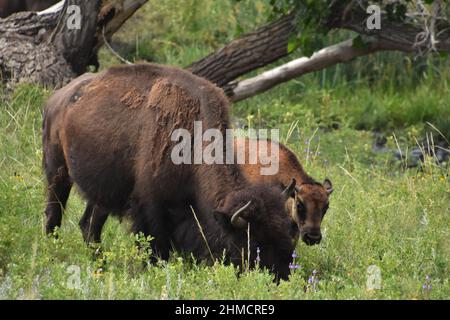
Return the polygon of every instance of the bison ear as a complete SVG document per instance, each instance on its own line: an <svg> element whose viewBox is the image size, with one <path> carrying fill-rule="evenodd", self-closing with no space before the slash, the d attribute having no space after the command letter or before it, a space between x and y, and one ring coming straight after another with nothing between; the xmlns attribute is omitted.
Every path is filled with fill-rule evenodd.
<svg viewBox="0 0 450 320"><path fill-rule="evenodd" d="M290 197L295 197L296 183L296 179L294 178L293 177L289 185L289 186L286 187L282 193L283 196L287 199Z"/></svg>
<svg viewBox="0 0 450 320"><path fill-rule="evenodd" d="M213 213L214 219L221 224L225 224L229 223L229 219L230 219L228 215L223 211L219 210L214 210Z"/></svg>
<svg viewBox="0 0 450 320"><path fill-rule="evenodd" d="M333 189L331 181L327 178L326 178L323 183L323 185L327 191L328 195L330 195L333 191Z"/></svg>

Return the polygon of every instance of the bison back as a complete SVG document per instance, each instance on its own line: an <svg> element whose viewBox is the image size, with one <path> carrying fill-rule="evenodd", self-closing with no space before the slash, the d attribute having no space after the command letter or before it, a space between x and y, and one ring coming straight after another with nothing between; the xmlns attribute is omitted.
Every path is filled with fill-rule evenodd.
<svg viewBox="0 0 450 320"><path fill-rule="evenodd" d="M68 99L72 102L66 108L60 130L60 138L70 175L86 198L114 211L119 211L128 206L128 200L137 194L156 194L168 201L175 186L184 183L189 184L191 166L175 166L170 158L171 148L177 142L172 142L170 138L174 129L183 128L193 132L194 120L202 120L207 127L225 128L228 120L226 106L222 93L210 83L187 72L174 68L152 65L138 65L110 69L97 75L89 84L84 87L81 96L76 99ZM217 103L216 108L209 106Z"/></svg>

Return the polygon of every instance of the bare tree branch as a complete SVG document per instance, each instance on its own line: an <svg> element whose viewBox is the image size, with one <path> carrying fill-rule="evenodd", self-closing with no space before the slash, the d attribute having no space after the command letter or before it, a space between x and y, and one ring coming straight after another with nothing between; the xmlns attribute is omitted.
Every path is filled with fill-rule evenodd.
<svg viewBox="0 0 450 320"><path fill-rule="evenodd" d="M288 44L289 38L295 29L294 22L294 15L290 14L285 16L274 22L234 40L219 50L191 64L186 68L193 73L209 80L219 86L224 86L233 80L244 74L271 63L289 54L288 49Z"/></svg>
<svg viewBox="0 0 450 320"><path fill-rule="evenodd" d="M223 88L232 101L239 101L268 90L275 86L307 73L320 70L338 63L345 62L357 57L370 54L382 50L393 50L421 54L430 52L430 49L450 53L450 24L448 20L443 18L439 18L439 28L437 28L437 19L430 19L433 34L427 33L425 41L421 43L417 41L417 37L424 30L423 24L418 22L415 16L407 15L407 20L403 22L394 22L388 19L386 13L381 14L382 26L381 30L368 30L366 24L367 14L364 9L355 2L335 8L326 23L328 28L347 29L357 32L366 40L366 48L356 48L351 45L354 41L350 40L322 49L309 58L305 57L297 59L249 79L233 82L238 77L287 55L288 36L285 35L279 45L284 45L284 51L280 49L281 54L272 57L269 61L263 60L259 63L254 62L265 57L264 53L255 55L250 44L242 40L236 50L233 42L218 51L191 65L190 70L194 73L204 77L214 82ZM439 3L434 5L432 13L427 13L431 17L437 17L441 4ZM294 15L282 17L293 24ZM235 59L235 52L239 52L236 56L250 57L247 60ZM256 31L240 39L245 39L249 36L259 33L260 29ZM271 24L265 27L271 30ZM290 35L294 29L289 29ZM341 5L337 0L336 4ZM225 50L226 54L222 54Z"/></svg>
<svg viewBox="0 0 450 320"><path fill-rule="evenodd" d="M324 48L314 54L310 57L304 57L297 59L265 72L257 76L237 82L231 84L227 91L231 101L236 102L264 92L280 84L305 74L321 70L327 67L340 63L347 62L354 58L370 54L380 50L385 50L386 48L382 43L374 42L362 49L358 49L353 46L353 40L351 39L340 43Z"/></svg>

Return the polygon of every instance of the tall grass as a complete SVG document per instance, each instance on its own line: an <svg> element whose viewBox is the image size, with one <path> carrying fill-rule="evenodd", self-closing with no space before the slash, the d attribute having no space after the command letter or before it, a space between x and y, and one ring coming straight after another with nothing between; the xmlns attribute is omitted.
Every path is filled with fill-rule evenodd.
<svg viewBox="0 0 450 320"><path fill-rule="evenodd" d="M357 59L345 64L340 64L315 73L306 75L282 85L266 93L236 104L234 110L239 117L261 112L266 121L273 121L278 124L283 117L288 121L302 113L310 112L326 125L336 126L341 123L360 129L389 132L395 129L417 126L414 130L424 131L422 125L426 120L438 127L449 139L450 133L449 81L450 77L450 60L439 56L421 57L395 52L383 52ZM270 12L269 0L245 1L173 0L165 2L149 1L115 36L113 42L117 43L118 51L129 60L138 62L150 61L184 67L214 51L243 33L252 31L269 20ZM320 38L317 49L354 37L353 32L333 30ZM102 49L101 58L103 68L119 62L107 49ZM289 56L262 69L268 69L302 55L300 48ZM263 70L258 70L246 76L255 75ZM348 94L354 90L358 90L358 95ZM293 107L285 108L286 103Z"/></svg>
<svg viewBox="0 0 450 320"><path fill-rule="evenodd" d="M412 170L403 171L388 155L371 154L371 133L345 127L330 131L317 131L313 139L309 139L316 128L303 124L296 126L287 140L287 126L282 129L282 138L297 154L309 173L318 179L331 178L335 187L330 207L323 224L324 239L320 245L311 248L300 242L296 250L301 267L291 275L291 280L276 286L267 271L256 270L237 276L235 268L217 263L210 268L202 263L194 264L174 253L169 262L143 268L139 251L135 246L135 238L128 233L128 224L111 219L107 223L103 234L104 252L102 260L92 260L92 250L85 247L77 224L84 209L84 201L74 191L70 199L58 240L46 237L44 233L44 201L45 185L41 168L41 106L49 92L35 87L24 86L16 90L12 98L1 101L0 133L2 137L0 163L0 298L45 299L55 298L98 299L200 299L204 298L247 299L308 299L337 298L341 299L370 298L447 299L450 293L448 279L450 250L448 241L450 221L448 169L427 164L422 171ZM376 290L367 290L368 268L373 265L381 269L382 287ZM318 271L319 282L314 289L307 281L314 269ZM432 290L428 293L421 288L428 274L431 278ZM394 147L392 137L388 143Z"/></svg>
<svg viewBox="0 0 450 320"><path fill-rule="evenodd" d="M232 106L236 123L254 127L281 128L281 140L294 150L308 172L320 181L327 177L332 180L335 189L322 229L324 237L320 245L310 247L300 242L296 249L300 266L291 276L290 281L275 285L267 271L255 270L238 275L235 269L218 261L211 267L191 261L177 254L172 255L169 262L143 268L141 253L135 247L135 237L129 234L129 224L109 218L103 233L103 255L101 259L92 260L92 251L84 245L78 225L85 203L75 190L71 194L58 241L44 235L44 217L45 185L41 166L42 156L41 141L42 105L51 92L34 86L22 85L10 95L0 95L0 233L0 299L62 299L66 298L87 299L343 299L367 298L446 299L450 296L449 269L450 184L448 163L438 166L428 160L421 168L405 170L391 155L372 152L373 130L382 131L387 137L389 148L412 146L432 129L425 121L429 121L449 137L449 61L437 59L426 61L395 53L384 53L360 59L300 78ZM184 66L214 50L243 32L250 31L268 19L268 1L250 1L175 0L162 2L152 1L124 27L115 40L122 43L119 50L127 59L134 61L147 60ZM368 290L369 269L374 265L381 271L381 289ZM117 62L110 52L102 50L101 65L106 67ZM345 39L348 35L333 33L324 38L324 45ZM315 287L307 282L315 269L320 282ZM427 274L433 287L430 293L422 289ZM295 52L291 58L302 54Z"/></svg>

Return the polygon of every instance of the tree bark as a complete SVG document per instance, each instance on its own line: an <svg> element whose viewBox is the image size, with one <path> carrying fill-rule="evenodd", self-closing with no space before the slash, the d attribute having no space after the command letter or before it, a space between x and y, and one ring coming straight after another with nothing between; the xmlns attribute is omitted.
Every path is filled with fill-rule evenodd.
<svg viewBox="0 0 450 320"><path fill-rule="evenodd" d="M288 49L288 44L289 38L295 29L294 22L294 15L290 14L272 23L262 27L231 42L219 50L188 66L187 69L193 73L209 80L222 88L231 81L242 75L271 63L289 54Z"/></svg>
<svg viewBox="0 0 450 320"><path fill-rule="evenodd" d="M0 51L0 70L2 82L7 82L8 85L23 81L34 83L41 83L48 86L56 86L65 84L76 75L70 65L64 58L61 52L58 51L54 45L45 41L46 35L56 27L58 19L58 13L52 13L48 15L40 16L35 13L25 12L13 15L3 20L0 20Z"/></svg>
<svg viewBox="0 0 450 320"><path fill-rule="evenodd" d="M96 59L97 50L103 45L105 37L109 37L118 30L123 23L148 0L121 0L117 1L109 0L94 0L90 1L80 0L63 1L48 9L38 13L28 12L17 13L5 19L0 19L0 79L9 85L19 82L39 83L45 86L56 87L61 87L77 76L85 72L90 64L98 66ZM73 13L67 9L72 5L79 6L81 14L81 29L69 28L67 22L72 17Z"/></svg>
<svg viewBox="0 0 450 320"><path fill-rule="evenodd" d="M347 62L357 57L367 55L386 48L381 42L376 41L364 48L359 49L354 47L352 39L324 48L319 51L314 53L311 57L304 57L294 60L254 77L230 84L227 91L231 101L237 102L264 92L280 84L305 74L320 70L339 63Z"/></svg>
<svg viewBox="0 0 450 320"><path fill-rule="evenodd" d="M256 77L238 82L232 82L239 77L288 55L289 38L296 32L294 14L287 15L231 42L219 50L188 66L188 70L213 82L224 89L234 102L267 90L278 84L308 72L320 70L330 65L350 60L355 57L381 50L396 50L422 53L430 50L428 41L418 41L418 36L423 35L423 26L413 21L410 17L402 23L390 21L383 12L381 30L367 30L366 25L367 13L358 6L349 7L337 0L331 14L325 22L328 28L341 28L353 30L362 35L368 35L369 41L364 40L366 47L357 49L346 42L319 51L310 58L301 58ZM86 14L87 21L79 31L65 30L65 23L59 23L67 18L61 3L50 9L37 14L22 13L0 21L0 71L3 81L17 82L21 81L36 82L57 87L65 84L72 78L84 72L89 64L95 63L94 58L98 50L111 35L147 0L107 0L99 1L67 0L66 4L78 4ZM436 23L436 36L432 49L437 51L450 52L450 24L448 20L440 18Z"/></svg>
<svg viewBox="0 0 450 320"><path fill-rule="evenodd" d="M295 60L250 79L232 82L238 77L288 55L288 44L289 38L295 30L294 25L295 18L293 14L285 16L275 22L232 42L216 52L192 64L187 68L195 74L204 77L222 87L232 101L239 101L268 90L277 85L309 72L317 71L335 64L348 61L354 58L383 50L393 50L421 54L430 52L429 42L417 40L423 32L423 26L413 22L411 16L405 22L391 22L384 12L381 16L381 30L368 30L366 26L367 13L358 6L354 6L352 10L347 10L347 6L342 6L342 2L336 1L337 6L333 8L325 24L328 29L349 29L362 35L363 48L355 48L351 40L326 48L317 52L309 58L305 57ZM433 50L450 53L450 24L448 19L440 19ZM262 50L255 50L255 43L260 43L255 35L262 37L261 43L265 45ZM280 37L279 41L275 42L275 37Z"/></svg>
<svg viewBox="0 0 450 320"><path fill-rule="evenodd" d="M14 13L24 11L40 11L50 7L52 5L59 1L57 0L38 0L40 1L32 0L0 0L0 18L5 18Z"/></svg>

